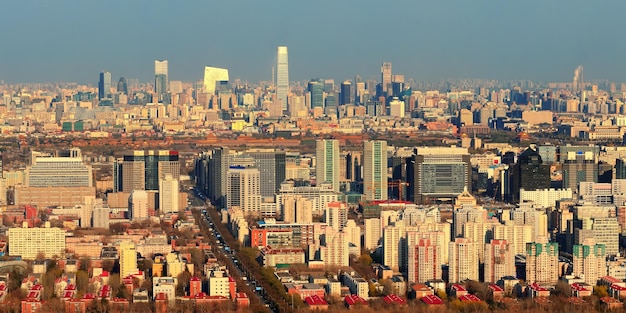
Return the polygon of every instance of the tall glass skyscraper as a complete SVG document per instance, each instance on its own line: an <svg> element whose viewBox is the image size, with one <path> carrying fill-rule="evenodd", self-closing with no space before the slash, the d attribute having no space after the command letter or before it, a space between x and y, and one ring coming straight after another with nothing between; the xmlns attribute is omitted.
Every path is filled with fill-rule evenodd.
<svg viewBox="0 0 626 313"><path fill-rule="evenodd" d="M289 87L288 59L288 50L286 46L279 46L277 50L277 65L276 90L277 100L281 103L283 111L286 111L288 103L287 98Z"/></svg>
<svg viewBox="0 0 626 313"><path fill-rule="evenodd" d="M387 95L389 95L391 91L392 77L392 63L388 62L384 62L381 67L381 77L382 91L387 93Z"/></svg>
<svg viewBox="0 0 626 313"><path fill-rule="evenodd" d="M155 83L154 90L158 98L159 102L163 102L165 100L168 89L168 60L155 60Z"/></svg>
<svg viewBox="0 0 626 313"><path fill-rule="evenodd" d="M319 80L311 80L308 84L308 90L310 94L310 100L311 108L319 107L322 108L324 107L324 85L322 81L318 79Z"/></svg>
<svg viewBox="0 0 626 313"><path fill-rule="evenodd" d="M111 98L111 92L110 94L111 84L111 73L106 71L100 73L98 87L98 96L99 100Z"/></svg>

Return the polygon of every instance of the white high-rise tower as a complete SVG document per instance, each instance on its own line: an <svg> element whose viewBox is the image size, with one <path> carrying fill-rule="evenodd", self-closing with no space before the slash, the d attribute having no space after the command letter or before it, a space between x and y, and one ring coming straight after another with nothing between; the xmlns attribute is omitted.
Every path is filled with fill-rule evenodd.
<svg viewBox="0 0 626 313"><path fill-rule="evenodd" d="M287 97L289 90L289 80L288 57L288 50L286 46L279 46L277 50L277 55L276 88L277 101L281 103L283 112L287 110L288 100L287 102Z"/></svg>
<svg viewBox="0 0 626 313"><path fill-rule="evenodd" d="M334 191L338 192L340 188L339 181L340 172L339 149L339 141L334 139L332 140L317 140L316 145L316 179L318 187L323 182L330 182Z"/></svg>

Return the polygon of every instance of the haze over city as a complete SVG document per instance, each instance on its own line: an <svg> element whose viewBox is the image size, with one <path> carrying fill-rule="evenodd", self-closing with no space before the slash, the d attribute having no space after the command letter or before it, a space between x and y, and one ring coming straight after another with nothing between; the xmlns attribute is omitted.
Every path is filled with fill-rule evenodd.
<svg viewBox="0 0 626 313"><path fill-rule="evenodd" d="M3 4L0 39L4 43L0 57L0 80L7 82L32 82L73 81L90 84L98 82L95 73L106 70L122 76L148 81L152 79L152 59L169 59L172 79L191 81L201 79L203 66L208 65L229 68L232 77L254 82L271 79L271 70L275 60L275 46L290 46L290 80L301 81L316 77L351 78L358 74L367 79L377 76L381 61L389 61L409 78L429 81L454 78L527 79L546 81L570 81L573 68L584 63L587 79L621 80L626 64L620 61L626 52L626 45L613 31L619 30L626 1L603 1L594 3L591 10L587 1L425 1L384 1L273 1L268 2L246 1L205 2L127 1L88 2L78 1L47 2L39 1L11 1Z"/></svg>

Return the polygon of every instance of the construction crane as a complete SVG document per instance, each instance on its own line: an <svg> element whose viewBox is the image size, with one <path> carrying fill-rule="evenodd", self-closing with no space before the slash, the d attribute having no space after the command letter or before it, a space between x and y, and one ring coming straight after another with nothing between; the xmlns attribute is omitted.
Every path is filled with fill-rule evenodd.
<svg viewBox="0 0 626 313"><path fill-rule="evenodd" d="M399 200L406 200L404 199L403 198L403 186L409 186L409 184L408 182L404 182L401 180L394 180L396 181L392 181L388 182L388 186L392 192L393 194L393 189L394 187L398 188L399 194Z"/></svg>

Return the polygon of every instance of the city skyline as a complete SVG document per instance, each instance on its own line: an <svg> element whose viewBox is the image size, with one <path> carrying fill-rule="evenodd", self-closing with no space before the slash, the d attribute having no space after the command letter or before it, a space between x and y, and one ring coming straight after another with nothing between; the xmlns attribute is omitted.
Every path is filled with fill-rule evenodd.
<svg viewBox="0 0 626 313"><path fill-rule="evenodd" d="M521 7L506 3L472 2L434 3L394 2L385 6L386 11L395 14L380 14L379 4L367 1L334 3L330 11L323 1L315 6L286 2L268 4L255 2L206 4L136 2L122 7L121 2L88 4L69 1L63 3L42 4L33 9L27 1L6 4L6 12L32 12L35 18L27 18L19 13L7 15L0 23L6 29L18 29L0 34L0 41L7 43L0 65L0 80L15 82L73 81L91 84L97 83L97 73L106 68L115 77L135 77L142 81L151 81L153 77L151 62L156 59L170 60L170 80L194 81L202 78L202 67L209 64L231 69L232 77L250 81L270 80L276 46L288 46L291 53L290 76L293 81L304 81L314 77L332 77L340 81L358 74L367 79L379 75L380 63L389 62L394 63L394 71L415 79L429 81L460 78L525 79L548 81L571 81L573 71L580 63L585 66L586 79L608 79L621 82L626 65L618 62L626 50L626 45L611 39L611 32L599 32L598 29L619 29L619 8L626 8L626 3L596 3L592 15L583 1L553 1L555 2L527 1ZM59 34L66 38L82 38L97 32L99 36L98 50L89 42L59 40ZM227 17L233 14L211 14L237 10L237 25ZM66 21L51 20L62 13L72 14L73 18ZM203 29L223 27L221 32L197 32L201 24ZM147 43L165 40L169 44L150 47ZM603 42L611 42L610 49L598 46ZM344 47L340 49L320 49L320 47ZM140 15L152 16L145 22ZM569 14L557 14L566 8Z"/></svg>

